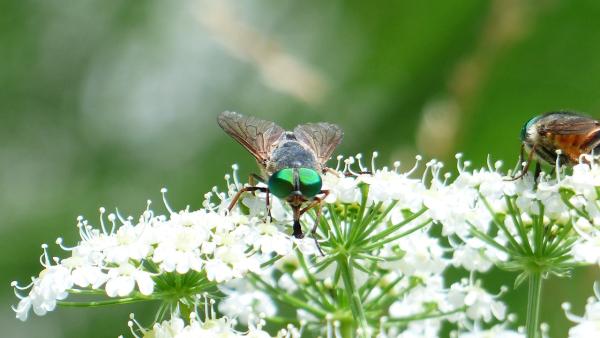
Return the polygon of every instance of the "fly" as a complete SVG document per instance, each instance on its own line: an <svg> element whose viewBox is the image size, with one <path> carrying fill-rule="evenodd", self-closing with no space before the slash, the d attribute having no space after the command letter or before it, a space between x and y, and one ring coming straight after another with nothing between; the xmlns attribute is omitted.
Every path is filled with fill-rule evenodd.
<svg viewBox="0 0 600 338"><path fill-rule="evenodd" d="M316 208L316 221L311 231L319 252L323 254L315 235L321 216L321 204L330 191L322 189L322 174L329 170L325 164L341 141L343 137L343 132L340 127L334 124L324 122L303 124L295 127L293 131L286 131L276 123L233 112L225 111L218 116L218 123L221 128L251 153L257 161L261 172L251 176L261 182L266 183L267 187L253 185L242 188L233 198L228 208L229 212L236 205L241 195L246 192L260 191L266 193L266 200L267 208L270 218L270 193L286 201L293 211L293 237L302 239L304 235L300 222L300 217L311 208Z"/></svg>

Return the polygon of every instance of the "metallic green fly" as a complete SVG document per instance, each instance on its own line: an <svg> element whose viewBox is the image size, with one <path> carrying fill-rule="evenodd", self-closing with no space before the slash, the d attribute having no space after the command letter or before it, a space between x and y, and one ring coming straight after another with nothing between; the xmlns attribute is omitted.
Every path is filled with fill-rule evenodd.
<svg viewBox="0 0 600 338"><path fill-rule="evenodd" d="M246 192L260 191L266 193L266 199L267 209L270 215L270 193L286 201L293 211L293 237L298 238L303 238L304 234L301 227L300 218L306 211L316 207L316 221L311 231L313 237L321 254L322 252L315 236L316 231L321 215L321 203L330 191L322 190L322 183L321 174L325 173L328 169L325 164L341 141L343 137L343 132L340 127L334 124L322 122L316 123L309 123L296 126L293 131L287 131L273 122L267 121L233 112L225 111L218 116L218 123L221 128L249 151L257 161L262 174L252 174L255 179L267 184L267 187L259 186L248 186L241 189L233 198L228 208L230 210L236 205L241 195Z"/></svg>
<svg viewBox="0 0 600 338"><path fill-rule="evenodd" d="M541 172L541 161L552 165L556 163L568 166L572 166L582 161L582 155L598 155L600 147L600 121L590 117L576 113L564 111L547 113L536 116L527 121L521 130L521 139L522 143L520 159L521 163L525 163L520 174L511 179L516 180L527 174L530 165L533 160L537 160L534 175L534 181L536 185ZM526 152L528 153L526 162L524 162Z"/></svg>

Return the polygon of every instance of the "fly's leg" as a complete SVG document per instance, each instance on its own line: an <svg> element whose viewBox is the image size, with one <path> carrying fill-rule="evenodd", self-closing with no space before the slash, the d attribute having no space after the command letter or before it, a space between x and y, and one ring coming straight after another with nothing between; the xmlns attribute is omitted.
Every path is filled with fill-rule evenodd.
<svg viewBox="0 0 600 338"><path fill-rule="evenodd" d="M524 144L521 144L520 150L519 161L519 167L522 171L523 169L523 163L525 158L524 153Z"/></svg>
<svg viewBox="0 0 600 338"><path fill-rule="evenodd" d="M245 192L256 192L254 191L268 192L268 188L264 187L250 186L243 188L236 193L228 207L228 211L231 211L233 208L237 203L241 195Z"/></svg>
<svg viewBox="0 0 600 338"><path fill-rule="evenodd" d="M315 223L311 230L311 235L314 240L318 250L322 257L324 254L320 246L316 237L316 233L321 217L321 213L322 209L321 209L323 201L329 194L329 190L322 190L318 193L323 194L323 197L319 198L320 197L315 197L313 201L306 207L300 210L300 215L304 214L304 213L312 208L316 208L316 216Z"/></svg>
<svg viewBox="0 0 600 338"><path fill-rule="evenodd" d="M527 162L525 164L522 168L522 170L520 174L513 177L509 179L505 179L508 181L514 181L519 179L526 175L528 171L530 165L533 159L533 155L535 151L536 145L537 144L534 144L528 156ZM539 165L539 160L538 163Z"/></svg>
<svg viewBox="0 0 600 338"><path fill-rule="evenodd" d="M259 175L255 173L253 173L249 175L248 181L251 186L256 186L257 182L264 183L266 183L264 178ZM267 187L266 190L262 190L258 189L262 192L266 192L266 207L267 211L268 223L272 221L271 211L270 198L270 193ZM254 190L253 193L254 195Z"/></svg>
<svg viewBox="0 0 600 338"><path fill-rule="evenodd" d="M249 175L248 182L250 186L256 186L257 184L257 182L264 183L265 183L263 178L257 174L253 173ZM253 194L254 196L254 191Z"/></svg>
<svg viewBox="0 0 600 338"><path fill-rule="evenodd" d="M272 221L271 209L270 198L270 193L268 189L266 189L266 202L267 216L267 220L270 224Z"/></svg>
<svg viewBox="0 0 600 338"><path fill-rule="evenodd" d="M537 161L534 173L534 190L537 190L538 182L539 184L539 179L541 172L541 166L539 161Z"/></svg>
<svg viewBox="0 0 600 338"><path fill-rule="evenodd" d="M253 186L255 186L257 182L264 183L266 183L264 178L257 174L253 173L249 175L249 183Z"/></svg>
<svg viewBox="0 0 600 338"><path fill-rule="evenodd" d="M295 206L294 208L293 206L293 234L292 234L295 238L300 239L304 237L304 236L299 219L301 215L301 211L299 207Z"/></svg>

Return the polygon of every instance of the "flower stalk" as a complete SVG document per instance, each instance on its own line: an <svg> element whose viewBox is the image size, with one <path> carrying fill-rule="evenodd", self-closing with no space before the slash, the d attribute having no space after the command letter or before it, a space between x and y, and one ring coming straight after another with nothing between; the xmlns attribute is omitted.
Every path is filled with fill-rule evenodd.
<svg viewBox="0 0 600 338"><path fill-rule="evenodd" d="M337 261L344 284L346 293L349 301L352 313L357 323L359 335L359 337L370 337L370 330L362 303L357 289L355 285L352 267L348 263L349 259L341 255L337 260ZM357 330L352 330L356 332Z"/></svg>
<svg viewBox="0 0 600 338"><path fill-rule="evenodd" d="M542 291L543 277L541 272L537 271L529 274L528 302L526 324L527 338L541 338L540 325L540 311L542 295Z"/></svg>

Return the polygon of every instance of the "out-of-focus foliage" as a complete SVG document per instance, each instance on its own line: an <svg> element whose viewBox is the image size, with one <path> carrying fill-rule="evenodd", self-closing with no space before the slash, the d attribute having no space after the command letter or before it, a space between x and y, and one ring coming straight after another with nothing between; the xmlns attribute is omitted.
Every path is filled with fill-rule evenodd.
<svg viewBox="0 0 600 338"><path fill-rule="evenodd" d="M66 243L75 240L75 217L81 213L91 219L101 205L111 209L117 204L123 214L138 214L148 198L160 200L159 188L168 186L170 201L179 209L188 204L198 208L204 192L219 183L232 162L240 163L242 176L256 169L250 156L216 127L215 115L222 110L234 110L274 120L287 128L306 121L324 120L340 124L347 131L341 153L380 151L380 162L395 159L409 161L416 153L448 160L458 150L480 163L488 153L511 164L517 159L519 127L531 116L547 110L572 109L600 117L600 3L596 1L523 0L411 1L267 1L70 1L10 0L0 2L0 205L2 244L1 267L2 325L5 336L32 337L108 337L127 332L125 307L90 310L64 309L22 324L15 319L7 304L16 302L8 283L13 279L26 280L38 267L39 245L64 234ZM558 304L569 299L580 308L595 277L582 270L570 280L551 279L547 284L543 320L551 324L551 336L564 337L568 324ZM511 311L523 316L525 303L523 287L512 294ZM489 283L492 288L515 276L500 275ZM143 319L144 308L130 307Z"/></svg>

